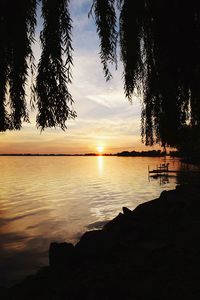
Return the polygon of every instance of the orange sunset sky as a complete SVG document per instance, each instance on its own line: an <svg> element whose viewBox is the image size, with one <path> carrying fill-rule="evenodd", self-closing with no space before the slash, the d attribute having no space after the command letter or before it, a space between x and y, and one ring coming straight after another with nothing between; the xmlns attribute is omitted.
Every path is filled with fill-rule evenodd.
<svg viewBox="0 0 200 300"><path fill-rule="evenodd" d="M103 152L108 153L113 153L125 150L150 150L150 147L146 147L141 143L140 130L140 100L135 96L131 105L128 100L124 97L122 75L122 67L119 62L118 70L113 69L113 78L110 82L106 83L103 73L99 57L99 42L93 18L88 19L88 12L92 1L86 0L74 0L70 2L73 22L73 37L74 57L73 82L70 88L71 93L75 102L74 107L78 115L76 119L67 122L68 129L64 132L60 129L48 129L41 133L39 129L36 128L35 121L36 112L30 112L30 124L24 124L22 131L6 132L0 134L0 153L80 153L97 152L99 147L103 147ZM34 47L34 54L37 62L39 57L40 49L38 38L42 20L39 17L36 35L36 41ZM42 14L38 9L38 15ZM27 100L29 93L27 88Z"/></svg>

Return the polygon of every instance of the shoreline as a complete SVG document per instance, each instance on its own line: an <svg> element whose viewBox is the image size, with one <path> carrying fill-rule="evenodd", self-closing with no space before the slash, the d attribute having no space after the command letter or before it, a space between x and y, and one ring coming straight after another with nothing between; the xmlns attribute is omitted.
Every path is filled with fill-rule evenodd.
<svg viewBox="0 0 200 300"><path fill-rule="evenodd" d="M86 232L75 246L69 243L51 243L49 251L49 266L42 268L34 275L29 276L22 282L10 288L0 288L2 299L83 299L183 299L200 299L199 279L200 257L200 242L198 237L200 230L200 206L199 195L200 189L199 185L178 186L175 190L162 192L159 198L141 204L132 211L125 207L119 215L104 225L103 229Z"/></svg>
<svg viewBox="0 0 200 300"><path fill-rule="evenodd" d="M148 150L146 151L134 151L128 152L130 151L124 151L116 153L97 153L93 152L89 153L76 153L72 154L68 153L0 153L0 156L5 157L18 157L16 156L23 157L30 157L34 156L41 157L52 157L50 156L57 157L63 157L67 156L72 157L82 156L80 157L97 156L107 156L126 157L158 157L162 158L166 156L166 153L159 150ZM174 159L174 156L167 155L170 157L173 157Z"/></svg>

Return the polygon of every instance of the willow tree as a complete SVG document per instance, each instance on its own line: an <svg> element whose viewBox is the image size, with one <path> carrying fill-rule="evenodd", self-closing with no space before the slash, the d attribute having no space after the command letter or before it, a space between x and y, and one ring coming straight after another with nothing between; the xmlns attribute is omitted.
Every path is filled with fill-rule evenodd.
<svg viewBox="0 0 200 300"><path fill-rule="evenodd" d="M200 126L200 2L196 0L185 1L175 0L92 0L90 14L94 16L100 41L100 57L107 81L112 77L109 67L110 64L117 64L117 53L119 52L124 67L123 76L125 96L131 101L133 93L137 92L142 100L141 131L143 140L148 146L156 142L163 145L178 146L186 128L194 128L197 133ZM40 37L42 45L42 53L37 69L37 78L32 88L35 98L35 104L38 109L37 124L40 128L60 126L64 130L67 118L74 118L76 115L72 108L73 101L68 89L68 85L71 81L72 51L71 37L72 27L69 8L69 0L20 0L16 1L6 0L0 0L0 130L13 129L20 129L23 121L28 121L25 94L25 87L28 75L28 68L34 70L33 55L31 48L36 24L36 3L40 2L44 24Z"/></svg>
<svg viewBox="0 0 200 300"><path fill-rule="evenodd" d="M44 22L40 37L42 48L41 57L37 69L37 74L36 79L31 88L32 89L34 102L32 106L37 106L38 110L37 119L37 124L41 129L59 126L63 129L66 127L65 123L68 118L74 118L76 115L72 107L73 101L68 89L68 85L71 81L72 54L71 33L72 27L69 12L69 0L44 0L40 1L34 0L20 0L16 1L8 0L0 0L0 131L20 129L23 121L28 121L28 116L25 91L28 75L34 72L35 67L33 58L32 45L34 41L34 35L36 23L36 15L37 3L41 1L42 11L42 15Z"/></svg>

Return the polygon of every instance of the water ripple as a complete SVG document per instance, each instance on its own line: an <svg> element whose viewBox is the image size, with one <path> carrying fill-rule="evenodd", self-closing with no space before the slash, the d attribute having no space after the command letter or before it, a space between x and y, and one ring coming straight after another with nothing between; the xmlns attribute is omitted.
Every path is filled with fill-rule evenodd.
<svg viewBox="0 0 200 300"><path fill-rule="evenodd" d="M6 282L8 278L16 280L17 274L24 275L38 268L38 264L46 264L47 258L45 254L51 241L66 241L75 242L86 229L97 229L110 219L116 216L121 210L122 206L126 206L132 209L141 203L157 197L163 189L175 188L175 179L163 186L159 186L159 182L149 182L147 175L147 165L155 166L160 163L160 159L154 158L131 158L109 157L0 157L0 168L1 172L0 181L0 252L1 256L0 271L4 269L5 278L0 278ZM23 272L24 259L34 253L29 261ZM9 262L17 260L12 269ZM178 161L172 167L177 168Z"/></svg>

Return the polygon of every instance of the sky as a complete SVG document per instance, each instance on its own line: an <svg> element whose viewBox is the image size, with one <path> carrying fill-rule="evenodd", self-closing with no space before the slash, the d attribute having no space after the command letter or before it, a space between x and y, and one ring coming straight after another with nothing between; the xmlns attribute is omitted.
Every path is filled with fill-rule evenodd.
<svg viewBox="0 0 200 300"><path fill-rule="evenodd" d="M114 153L126 150L131 151L150 150L150 147L146 147L141 143L140 128L140 115L141 107L140 100L134 95L132 105L124 95L122 75L122 64L119 62L117 71L113 68L113 77L110 82L106 82L102 69L99 56L99 40L96 31L93 17L88 18L88 13L91 6L92 0L71 0L71 16L73 20L73 40L74 56L73 81L69 88L74 100L74 108L77 113L77 119L67 121L67 130L63 132L60 128L54 129L47 129L41 133L36 127L35 120L36 112L30 112L30 124L25 123L20 131L11 131L0 134L0 153L82 153L97 152L100 146L104 153ZM38 27L36 31L36 41L33 48L35 57L37 62L39 57L40 49L38 34L41 20L40 18ZM29 90L26 94L29 95Z"/></svg>

